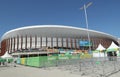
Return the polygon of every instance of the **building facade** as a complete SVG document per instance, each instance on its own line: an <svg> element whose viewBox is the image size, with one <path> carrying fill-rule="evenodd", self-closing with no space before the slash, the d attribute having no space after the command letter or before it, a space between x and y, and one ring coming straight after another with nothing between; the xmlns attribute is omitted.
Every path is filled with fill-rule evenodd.
<svg viewBox="0 0 120 77"><path fill-rule="evenodd" d="M95 50L100 43L106 48L110 45L113 40L118 46L117 38L111 35L105 33L92 30L89 30L81 28L73 27L69 26L51 25L39 25L37 26L31 26L19 28L11 30L7 32L2 36L1 45L1 49L0 56L4 55L5 52L8 51L8 53L16 53L21 51L24 50L27 52L27 51L34 50L49 49L65 49L82 50L88 50L89 46L85 46L80 44L81 40L83 42L89 42L88 39L88 33L86 32L89 32L90 37L90 41L91 45L90 46L92 50Z"/></svg>

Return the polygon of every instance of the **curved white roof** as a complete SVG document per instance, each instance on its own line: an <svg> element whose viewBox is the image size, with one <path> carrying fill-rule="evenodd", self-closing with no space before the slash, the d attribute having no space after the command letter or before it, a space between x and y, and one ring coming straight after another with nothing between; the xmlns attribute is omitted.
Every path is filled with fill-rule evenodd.
<svg viewBox="0 0 120 77"><path fill-rule="evenodd" d="M83 36L86 37L87 35L87 29L75 27L69 26L55 25L34 25L36 26L31 26L23 27L11 30L7 32L2 36L2 40L5 39L12 37L16 37L17 35L22 36L27 36L25 35L29 36L33 36L38 35L36 36L54 37L79 37ZM117 40L117 38L109 34L97 31L91 30L89 30L90 37L99 37L108 38L112 39Z"/></svg>

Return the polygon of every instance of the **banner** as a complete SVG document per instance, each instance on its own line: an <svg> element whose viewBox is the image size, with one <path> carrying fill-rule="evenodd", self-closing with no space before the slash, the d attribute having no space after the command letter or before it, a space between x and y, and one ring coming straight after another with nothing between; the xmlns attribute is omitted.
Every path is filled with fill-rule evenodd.
<svg viewBox="0 0 120 77"><path fill-rule="evenodd" d="M88 41L80 41L79 44L81 46L92 46L92 43Z"/></svg>

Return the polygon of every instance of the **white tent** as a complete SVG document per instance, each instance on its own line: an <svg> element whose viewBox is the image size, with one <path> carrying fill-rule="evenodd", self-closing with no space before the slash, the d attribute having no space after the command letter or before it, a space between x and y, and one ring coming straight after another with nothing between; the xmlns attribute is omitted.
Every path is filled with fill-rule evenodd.
<svg viewBox="0 0 120 77"><path fill-rule="evenodd" d="M104 48L100 43L96 49L97 51L101 51L107 49L105 48Z"/></svg>
<svg viewBox="0 0 120 77"><path fill-rule="evenodd" d="M10 54L9 55L7 51L3 56L0 57L3 58L13 58Z"/></svg>
<svg viewBox="0 0 120 77"><path fill-rule="evenodd" d="M111 45L107 48L107 51L116 51L120 48L112 41Z"/></svg>
<svg viewBox="0 0 120 77"><path fill-rule="evenodd" d="M100 44L99 44L95 51L97 51L93 53L93 57L105 57L107 55L103 52L99 52L105 50L107 48L105 48Z"/></svg>

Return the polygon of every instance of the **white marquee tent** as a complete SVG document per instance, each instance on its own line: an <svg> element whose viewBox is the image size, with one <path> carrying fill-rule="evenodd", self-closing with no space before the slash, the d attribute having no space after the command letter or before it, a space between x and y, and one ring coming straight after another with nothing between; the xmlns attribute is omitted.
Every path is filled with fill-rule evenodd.
<svg viewBox="0 0 120 77"><path fill-rule="evenodd" d="M106 49L107 48L104 48L100 43L96 49L98 51L102 51Z"/></svg>
<svg viewBox="0 0 120 77"><path fill-rule="evenodd" d="M111 45L107 48L108 53L110 51L118 51L119 47L120 46L118 46L112 41Z"/></svg>
<svg viewBox="0 0 120 77"><path fill-rule="evenodd" d="M10 54L9 55L7 51L3 56L0 57L3 58L13 58Z"/></svg>
<svg viewBox="0 0 120 77"><path fill-rule="evenodd" d="M100 51L102 51L106 49L107 48L104 48L100 43L93 54L93 57L103 57L107 55L103 52Z"/></svg>

